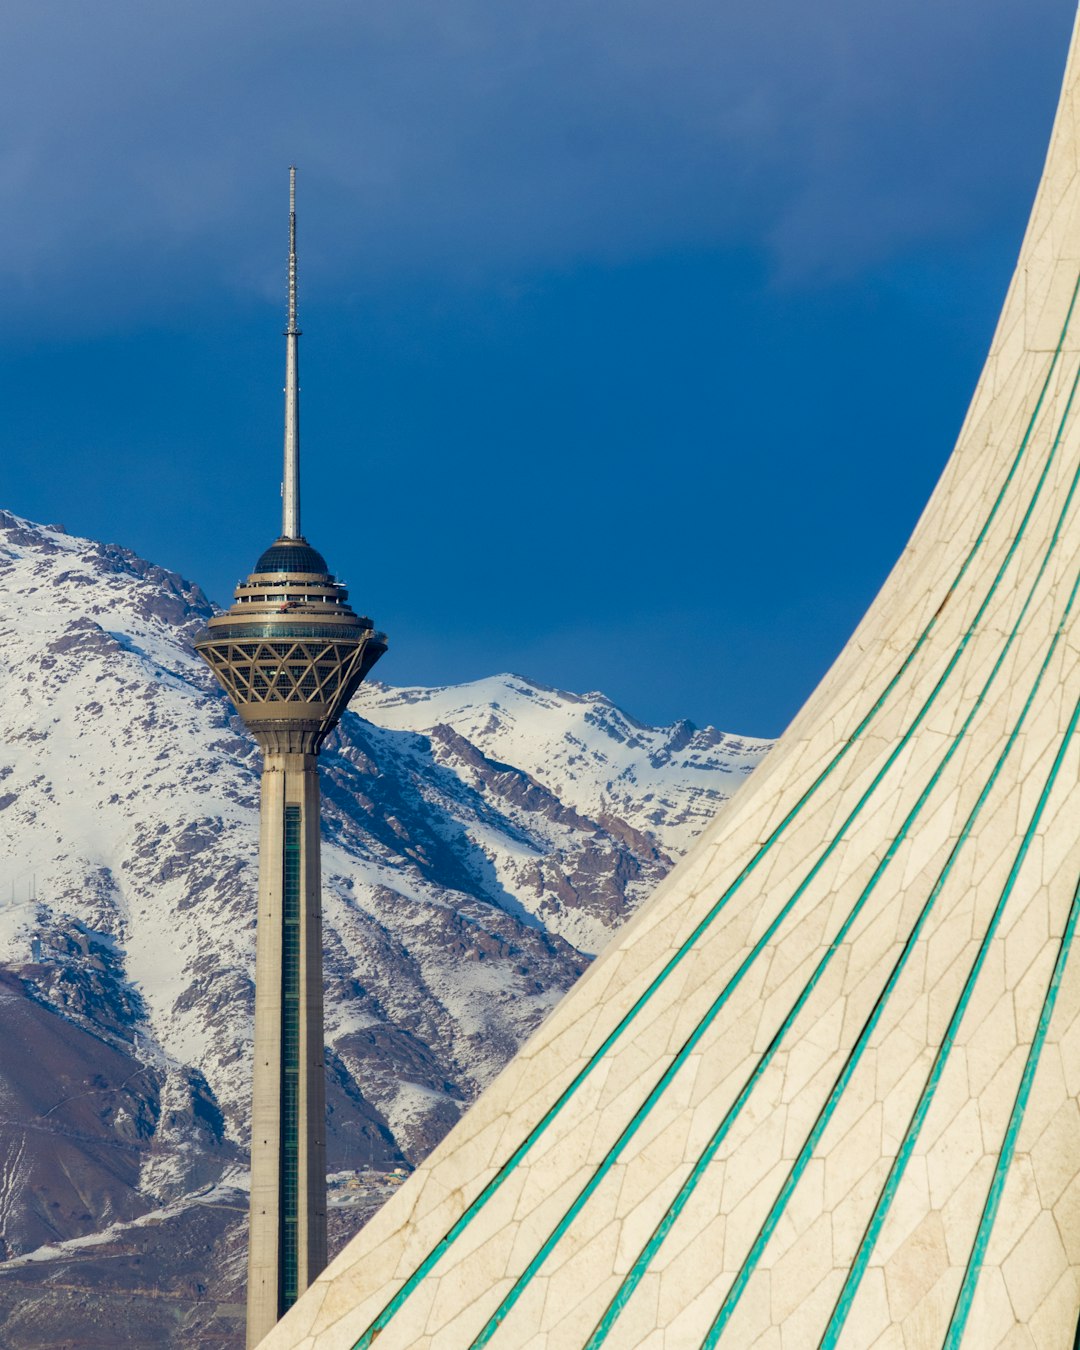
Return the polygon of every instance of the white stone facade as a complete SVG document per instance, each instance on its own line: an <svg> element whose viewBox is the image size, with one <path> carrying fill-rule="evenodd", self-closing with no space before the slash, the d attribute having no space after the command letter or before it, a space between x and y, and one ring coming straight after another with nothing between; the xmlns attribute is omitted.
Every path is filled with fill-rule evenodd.
<svg viewBox="0 0 1080 1350"><path fill-rule="evenodd" d="M850 643L765 764L460 1124L262 1343L267 1350L514 1350L750 1350L1072 1347L1080 1301L1080 734L1080 64L1075 37L1046 169L996 335L956 449L907 549Z"/></svg>

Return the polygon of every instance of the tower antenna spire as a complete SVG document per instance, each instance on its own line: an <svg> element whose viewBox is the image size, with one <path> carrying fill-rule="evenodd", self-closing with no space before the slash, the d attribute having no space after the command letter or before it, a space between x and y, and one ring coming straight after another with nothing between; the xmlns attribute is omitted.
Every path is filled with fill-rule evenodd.
<svg viewBox="0 0 1080 1350"><path fill-rule="evenodd" d="M286 349L285 419L284 440L284 473L282 489L283 509L282 535L287 538L300 538L299 432L298 339L301 333L297 321L296 191L296 167L290 166L289 258L288 269L288 317L285 331Z"/></svg>

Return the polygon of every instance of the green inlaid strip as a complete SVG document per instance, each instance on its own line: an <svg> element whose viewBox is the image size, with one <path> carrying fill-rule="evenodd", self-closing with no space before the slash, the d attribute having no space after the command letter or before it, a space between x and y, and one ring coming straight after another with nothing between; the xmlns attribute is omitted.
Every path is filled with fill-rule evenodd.
<svg viewBox="0 0 1080 1350"><path fill-rule="evenodd" d="M959 1350L976 1288L1014 1154L1020 1129L1068 960L1080 909L1080 882L1078 882L1071 905L1068 919L1016 1097L974 1243L968 1261L963 1282L954 1309L943 1350Z"/></svg>
<svg viewBox="0 0 1080 1350"><path fill-rule="evenodd" d="M1080 701L1074 710L1049 776L984 938L938 1051L901 1145L879 1197L821 1343L821 1350L831 1350L836 1344L896 1193L916 1144L953 1045L956 1034L1009 897L1012 891L1080 716Z"/></svg>
<svg viewBox="0 0 1080 1350"><path fill-rule="evenodd" d="M1058 542L1080 482L1079 464L1046 552L1014 624L978 696L948 748L795 1003L791 1007L675 1197L642 1249L595 1327L584 1350L595 1350L602 1345L693 1193L754 1088L773 1058L896 854L974 721L1016 640ZM1058 643L1076 596L1076 585L1032 690L1010 739L944 867L916 928L920 928L954 863L1019 732L1048 663ZM910 949L910 942L899 958L894 974L897 978Z"/></svg>
<svg viewBox="0 0 1080 1350"><path fill-rule="evenodd" d="M1065 627L1068 610L1059 625L1022 712L932 890L889 977L846 1060L816 1120L702 1344L702 1350L714 1350L760 1260L762 1254L831 1119L873 1033L931 911L1025 721ZM948 1056L951 1046L1033 836L1038 825L1080 711L1078 704L1019 850L939 1050L924 1095L927 1111ZM833 1330L834 1313L820 1346L832 1346L842 1326L842 1318ZM1070 611L1080 588L1078 575L1068 602ZM852 1298L862 1272L852 1281L855 1267L849 1275ZM882 1224L895 1188L881 1211ZM850 1305L850 1297L842 1311L845 1318Z"/></svg>
<svg viewBox="0 0 1080 1350"><path fill-rule="evenodd" d="M377 1334L385 1327L476 1216L484 1208L584 1082L710 926L725 905L771 851L783 834L855 745L891 695L936 628L941 608L934 614L879 695L838 751L784 816L687 938L586 1062L512 1154L402 1284L355 1343L352 1350L368 1350ZM1059 338L1020 445L979 532L956 575L947 595L960 583L984 543L1029 446L1058 363L1080 291L1078 275ZM1048 470L1044 469L1035 493L1040 492Z"/></svg>
<svg viewBox="0 0 1080 1350"><path fill-rule="evenodd" d="M283 1315L297 1300L299 1262L298 1229L299 1203L300 1019L301 817L300 806L289 804L284 807L283 900L282 908L281 1037L281 1062L279 1157L279 1316Z"/></svg>
<svg viewBox="0 0 1080 1350"><path fill-rule="evenodd" d="M745 976L837 848L846 842L847 832L922 723L951 674L982 619L1022 539L1064 435L1080 380L1078 367L1052 447L1034 493L1009 548L978 611L914 720L886 759L818 859L782 907L704 1015L567 1210L472 1343L469 1350L483 1350L556 1245L615 1164L652 1109L724 1007ZM1055 548L1078 481L1079 470L1046 550L1029 599ZM926 789L928 795L940 776L942 764ZM888 857L889 861L902 841L894 839ZM995 674L1004 656L999 655Z"/></svg>

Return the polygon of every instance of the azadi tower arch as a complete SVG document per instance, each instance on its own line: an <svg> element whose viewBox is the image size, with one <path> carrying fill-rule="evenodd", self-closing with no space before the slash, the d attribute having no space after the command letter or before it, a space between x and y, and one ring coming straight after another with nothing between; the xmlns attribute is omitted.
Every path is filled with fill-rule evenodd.
<svg viewBox="0 0 1080 1350"><path fill-rule="evenodd" d="M1080 570L1080 55L1075 39L1046 168L993 344L955 451L905 552L849 644L761 769L426 1163L305 1293L263 1343L266 1350L599 1350L808 1350L975 1350L1073 1347L1080 1298Z"/></svg>

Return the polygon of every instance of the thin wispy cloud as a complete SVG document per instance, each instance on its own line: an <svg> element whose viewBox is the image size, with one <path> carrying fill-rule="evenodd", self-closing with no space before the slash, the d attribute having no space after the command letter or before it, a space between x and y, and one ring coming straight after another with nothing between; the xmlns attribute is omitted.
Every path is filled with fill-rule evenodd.
<svg viewBox="0 0 1080 1350"><path fill-rule="evenodd" d="M0 263L11 306L62 327L89 314L154 316L211 288L276 295L280 287L280 241L274 231L286 162L304 167L307 276L331 276L345 293L418 273L468 277L641 258L678 248L750 246L764 249L775 278L796 283L856 271L913 246L945 239L1024 192L1016 177L1031 157L1007 152L1017 141L1038 146L1052 104L1072 6L1069 0L957 0L946 6L767 0L753 6L708 0L564 0L529 6L489 1L317 0L300 6L242 0L147 5L141 0L10 0L3 19L4 77L0 84L0 206L7 224Z"/></svg>

